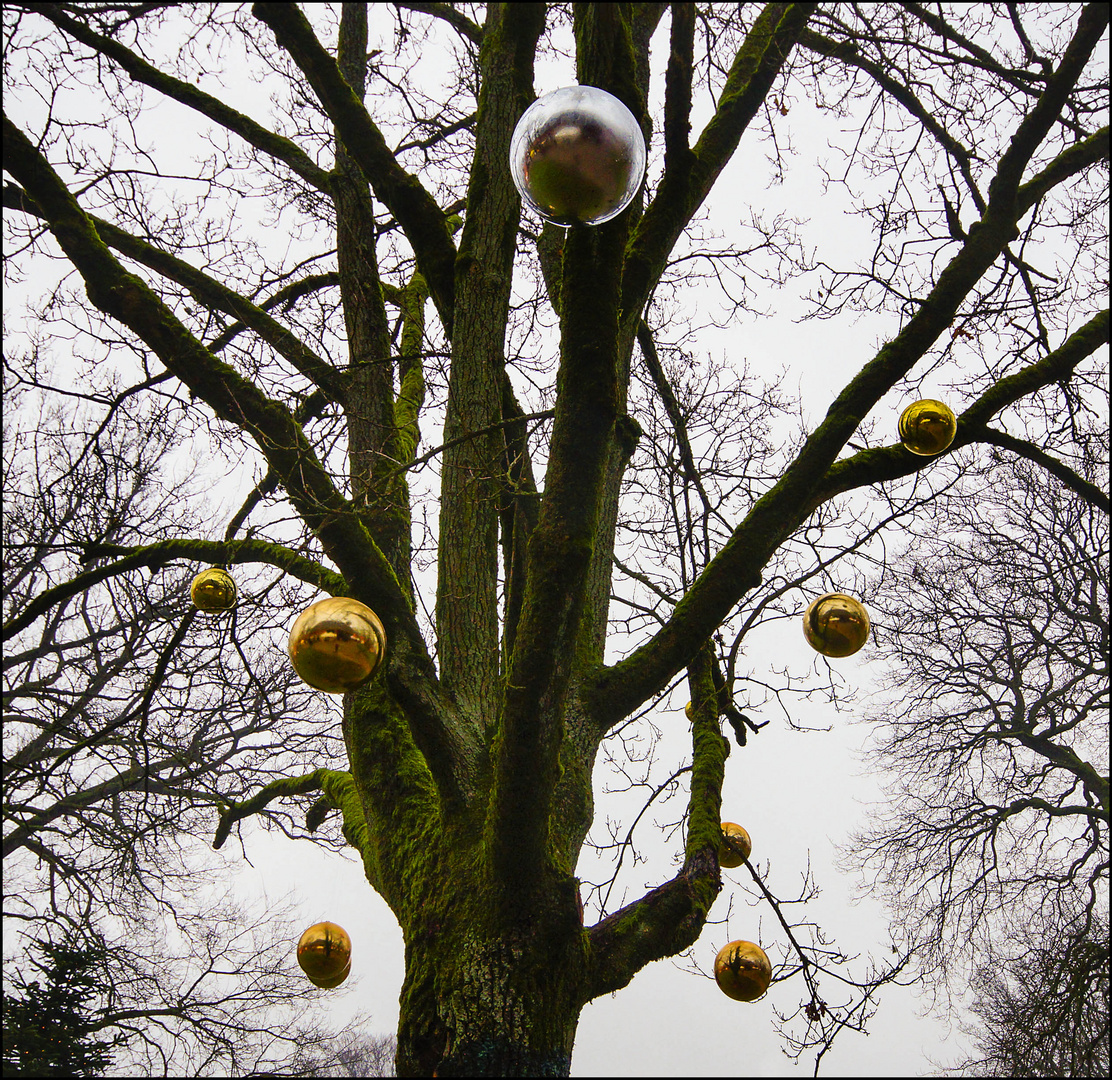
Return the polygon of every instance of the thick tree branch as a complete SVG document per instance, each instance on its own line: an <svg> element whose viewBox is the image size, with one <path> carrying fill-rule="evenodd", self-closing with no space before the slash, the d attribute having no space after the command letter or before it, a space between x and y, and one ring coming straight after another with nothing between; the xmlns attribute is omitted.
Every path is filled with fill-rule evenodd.
<svg viewBox="0 0 1112 1080"><path fill-rule="evenodd" d="M688 166L691 153L689 143L692 96L692 75L694 68L695 5L691 3L672 3L671 8L670 51L665 77L664 127L665 159L665 175L674 174Z"/></svg>
<svg viewBox="0 0 1112 1080"><path fill-rule="evenodd" d="M220 807L217 827L213 841L213 849L220 849L226 841L234 825L245 818L261 813L275 799L296 796L319 790L323 792L322 801L342 812L342 831L345 838L361 855L368 881L381 892L381 884L378 878L374 843L365 820L353 777L349 772L321 768L299 777L282 777L267 784L251 798L241 802L225 803Z"/></svg>
<svg viewBox="0 0 1112 1080"><path fill-rule="evenodd" d="M491 430L501 419L504 355L520 199L507 167L510 139L518 118L533 98L533 58L544 23L544 5L518 3L489 6L480 56L481 87L468 194L468 210L460 242L455 288L457 300L445 422L439 525L436 621L442 683L467 713L484 725L492 724L498 711L499 681L498 526L499 490L498 468L505 442L501 430Z"/></svg>
<svg viewBox="0 0 1112 1080"><path fill-rule="evenodd" d="M1099 13L1087 7L1063 59L1035 108L1021 121L990 187L989 206L981 223L971 231L962 249L942 271L929 295L901 332L864 366L837 397L826 416L775 485L757 503L678 605L659 633L624 661L596 673L582 694L592 712L606 727L617 722L663 686L687 663L700 642L709 637L744 593L759 583L761 570L778 546L814 510L816 497L824 489L835 458L870 409L907 372L951 323L964 298L1017 234L1016 221L1022 210L1017 194L1023 166L1054 122L1057 113L1092 52L1107 21L1107 8ZM1013 382L1006 378L984 397L990 400Z"/></svg>
<svg viewBox="0 0 1112 1080"><path fill-rule="evenodd" d="M717 854L721 819L721 791L729 745L720 732L713 671L713 653L708 643L695 655L688 672L693 712L693 756L684 867L677 876L589 929L591 966L584 1000L622 988L648 963L680 952L698 939L710 908L722 887Z"/></svg>
<svg viewBox="0 0 1112 1080"><path fill-rule="evenodd" d="M1078 365L1109 340L1109 310L1105 309L1076 331L1060 347L1044 357L994 384L958 417L957 434L947 453L973 442L998 442L986 424L992 417L1014 403L1046 386L1068 379ZM861 451L832 465L810 501L808 514L822 503L847 490L898 478L928 467L933 459L911 454L901 444Z"/></svg>
<svg viewBox="0 0 1112 1080"><path fill-rule="evenodd" d="M394 4L399 8L432 15L444 21L463 36L477 45L482 44L484 30L462 12L457 10L450 3L426 2L413 2L413 0Z"/></svg>
<svg viewBox="0 0 1112 1080"><path fill-rule="evenodd" d="M1039 465L1088 502L1107 513L1112 512L1112 502L1105 491L1086 480L1064 463L1027 440L1019 439L997 429L984 426L975 431L976 441L987 443L1006 449Z"/></svg>
<svg viewBox="0 0 1112 1080"><path fill-rule="evenodd" d="M262 3L253 5L252 13L272 30L279 45L286 50L308 80L352 158L358 163L379 200L388 208L407 235L448 336L452 334L454 308L454 282L456 251L444 213L416 177L402 169L360 100L342 76L336 62L319 43L309 23L295 3Z"/></svg>
<svg viewBox="0 0 1112 1080"><path fill-rule="evenodd" d="M89 551L87 558L118 556L115 561L85 572L40 594L3 628L2 639L6 640L29 625L54 606L82 593L111 577L143 567L156 569L178 560L222 564L265 563L276 567L329 593L343 595L348 587L340 575L282 545L259 540L217 541L174 539L137 548L103 545Z"/></svg>
<svg viewBox="0 0 1112 1080"><path fill-rule="evenodd" d="M492 863L498 878L528 885L547 857L552 796L559 778L566 697L576 658L585 589L598 527L605 466L618 413L619 278L628 232L629 214L621 214L601 226L572 228L565 244L561 314L561 348L554 422L542 504L529 544L522 610L506 685L500 735L496 743L495 784L488 824ZM576 7L577 51L611 74L615 85L632 80L634 59L621 5ZM589 68L579 76L594 84Z"/></svg>
<svg viewBox="0 0 1112 1080"><path fill-rule="evenodd" d="M1107 160L1109 153L1109 127L1106 125L1088 137L1066 148L1038 173L1019 187L1017 194L1017 208L1019 217L1036 203L1053 187L1074 175L1093 165Z"/></svg>

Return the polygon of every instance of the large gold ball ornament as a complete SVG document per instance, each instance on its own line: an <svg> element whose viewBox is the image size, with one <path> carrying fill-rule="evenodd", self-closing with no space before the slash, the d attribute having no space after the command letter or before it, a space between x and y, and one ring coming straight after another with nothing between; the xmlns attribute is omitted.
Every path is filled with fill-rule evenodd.
<svg viewBox="0 0 1112 1080"><path fill-rule="evenodd" d="M714 964L715 979L720 989L729 997L735 1000L749 1002L757 1000L766 992L771 982L772 968L766 953L756 944L741 939L725 945L717 954Z"/></svg>
<svg viewBox="0 0 1112 1080"><path fill-rule="evenodd" d="M350 973L351 951L351 941L349 935L337 924L330 922L321 922L310 927L302 934L297 946L297 960L304 972L315 985L321 988L332 988L341 984Z"/></svg>
<svg viewBox="0 0 1112 1080"><path fill-rule="evenodd" d="M646 165L646 149L643 134L631 112L615 96L593 86L573 86L559 89L536 100L520 117L510 143L510 168L514 183L526 204L543 217L560 225L600 224L616 216L629 205L643 182Z"/></svg>
<svg viewBox="0 0 1112 1080"><path fill-rule="evenodd" d="M297 673L308 685L329 693L340 694L353 690L371 678L385 655L386 637L382 624L373 611L359 601L346 597L333 597L315 603L299 615L292 628L288 648L290 658Z"/></svg>
<svg viewBox="0 0 1112 1080"><path fill-rule="evenodd" d="M859 601L847 595L839 593L827 593L813 600L806 610L803 619L803 629L808 643L817 651L825 656L837 658L847 657L861 649L869 637L870 623L866 609Z"/></svg>
<svg viewBox="0 0 1112 1080"><path fill-rule="evenodd" d="M221 567L211 567L197 574L191 585L190 594L193 604L200 610L207 613L216 613L228 610L235 606L237 597L236 585L230 574Z"/></svg>
<svg viewBox="0 0 1112 1080"><path fill-rule="evenodd" d="M934 399L922 399L908 406L903 412L899 421L899 436L905 448L916 455L931 456L941 453L949 447L955 437L957 421L953 411L944 403Z"/></svg>
<svg viewBox="0 0 1112 1080"><path fill-rule="evenodd" d="M743 864L750 856L752 849L751 839L744 828L732 822L721 822L721 839L718 851L720 866L724 868L735 868Z"/></svg>

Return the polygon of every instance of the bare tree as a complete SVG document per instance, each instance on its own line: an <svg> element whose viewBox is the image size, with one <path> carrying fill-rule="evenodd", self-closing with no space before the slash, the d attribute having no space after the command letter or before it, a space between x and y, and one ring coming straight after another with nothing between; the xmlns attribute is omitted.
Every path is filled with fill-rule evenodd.
<svg viewBox="0 0 1112 1080"><path fill-rule="evenodd" d="M908 553L890 564L875 606L885 614L882 648L893 664L886 689L870 714L874 762L892 778L892 799L869 832L854 843L855 857L890 896L900 924L915 946L922 971L963 985L970 975L998 1065L999 1041L1010 1037L1000 1026L1006 1009L1034 1011L1039 994L1046 993L1045 1014L1067 1053L1091 1043L1101 1006L1092 984L1101 964L1075 979L1065 974L1087 957L1108 920L1109 824L1108 754L1109 540L1105 466L1091 459L1068 488L1021 458L986 481L971 478L968 496L951 498L925 533L907 539ZM1030 1028L1031 1047L1042 1038L1039 1060L1057 1060L1049 1030L1041 1023ZM1020 1053L1010 1067L1060 1069ZM1092 1075L1083 1052L1068 1075Z"/></svg>
<svg viewBox="0 0 1112 1080"><path fill-rule="evenodd" d="M140 569L220 562L244 577L236 617L210 625L202 647L171 635L143 692L167 695L166 709L232 705L305 734L245 770L231 757L192 786L187 814L216 809L218 846L257 814L302 836L333 816L400 924L408 944L396 1057L399 1075L566 1074L581 1008L697 941L723 883L717 858L728 719L739 743L760 729L763 694L791 715L792 692L841 694L842 682L827 664L805 674L749 666L746 649L761 627L799 613L806 594L858 580L884 555L885 534L932 509L993 442L1038 459L1052 443L1080 447L1108 330L1105 302L1106 8L771 4L759 8L648 4L395 5L369 30L367 4L214 6L12 4L5 8L7 274L19 286L33 268L55 279L34 289L40 320L11 363L17 383L49 398L74 383L106 414L120 397L160 395L214 457L235 501L217 524L173 513L88 549L97 567L27 589L4 625L13 652L55 648L49 625L101 589L135 588ZM599 227L540 225L523 213L507 164L512 129L534 97L535 62L574 56L575 78L617 95L650 138L649 182L627 210ZM850 374L817 425L773 372L716 372L700 334L714 320L733 327L776 302L755 290L812 274L811 317L849 321L864 309L887 319L882 341L848 360ZM846 161L828 180L847 189L872 249L857 265L804 243L801 221L731 208L730 235L720 239L711 213L725 168L761 147L786 172L791 110L804 99L829 117L828 135ZM673 833L679 870L585 927L576 868L596 814L592 777L603 744L638 783L687 796ZM362 600L381 617L389 641L384 671L331 709L291 683L269 639L306 601L309 587ZM777 974L805 985L793 1045L826 1049L839 1030L863 1023L876 989L900 964L858 978L853 1000L828 1005L814 979L845 957L784 921ZM956 384L957 436L946 454L926 459L889 440L892 410L929 381ZM658 781L637 776L636 755L655 727L685 732L669 694L687 676L691 741ZM147 126L156 101L173 137ZM259 695L222 697L224 683Z"/></svg>
<svg viewBox="0 0 1112 1080"><path fill-rule="evenodd" d="M96 991L87 1007L90 1030L111 1035L116 1062L156 1076L218 1071L233 1074L292 1058L329 1034L312 1016L312 989L292 973L292 913L272 906L264 916L210 885L214 859L198 838L241 774L244 793L297 761L327 762L335 740L310 723L287 732L282 714L305 696L256 644L268 629L250 617L207 626L188 605L189 579L170 566L125 575L101 573L104 560L139 536L172 535L204 504L172 455L181 438L180 411L171 402L147 414L135 398L119 400L100 423L71 407L38 418L36 424L8 434L4 466L4 604L6 617L15 617L31 599L77 577L87 587L51 607L50 618L6 653L4 663L4 798L7 943L30 953L58 948L75 936L98 943L88 974Z"/></svg>
<svg viewBox="0 0 1112 1080"><path fill-rule="evenodd" d="M956 1067L962 1075L1018 1077L1022 1076L1077 1077L1105 1075L1109 1068L1109 939L1107 922L1079 919L1072 924L1042 923L1034 928L1013 923L1004 933L1003 956L979 968L971 985L974 995L971 1011L978 1023L968 1026L979 1056Z"/></svg>
<svg viewBox="0 0 1112 1080"><path fill-rule="evenodd" d="M365 1034L356 1029L332 1040L326 1052L318 1055L307 1063L309 1068L302 1075L337 1077L387 1077L396 1075L394 1065L397 1048L396 1036L390 1035L382 1036Z"/></svg>

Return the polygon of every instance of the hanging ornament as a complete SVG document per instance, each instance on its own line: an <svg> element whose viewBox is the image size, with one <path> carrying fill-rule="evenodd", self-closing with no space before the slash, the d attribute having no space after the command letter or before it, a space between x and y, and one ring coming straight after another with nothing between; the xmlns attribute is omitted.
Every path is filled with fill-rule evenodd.
<svg viewBox="0 0 1112 1080"><path fill-rule="evenodd" d="M191 600L198 609L207 613L216 613L228 610L235 606L237 595L236 585L231 575L222 567L210 567L197 575L193 580L190 591Z"/></svg>
<svg viewBox="0 0 1112 1080"><path fill-rule="evenodd" d="M905 448L916 455L931 456L941 453L949 447L956 434L956 417L950 408L943 402L933 399L922 399L908 406L901 415L898 426L900 439Z"/></svg>
<svg viewBox="0 0 1112 1080"><path fill-rule="evenodd" d="M288 648L289 655L296 672L308 685L329 693L340 694L353 690L371 678L381 663L385 653L386 639L384 628L375 613L365 605L350 597L332 597L313 604L299 615L292 628Z"/></svg>
<svg viewBox="0 0 1112 1080"><path fill-rule="evenodd" d="M735 1000L749 1002L755 1001L766 992L771 982L772 968L766 953L756 944L741 939L725 945L717 954L714 964L715 979L720 989L729 997Z"/></svg>
<svg viewBox="0 0 1112 1080"><path fill-rule="evenodd" d="M321 988L332 988L341 984L350 973L351 951L351 941L349 935L337 924L330 922L321 922L310 927L302 934L297 946L297 961L313 984Z"/></svg>
<svg viewBox="0 0 1112 1080"><path fill-rule="evenodd" d="M828 593L813 600L806 610L803 619L803 629L808 643L817 651L825 656L837 658L846 657L858 651L868 639L870 627L867 611L859 601L847 595L839 593Z"/></svg>
<svg viewBox="0 0 1112 1080"><path fill-rule="evenodd" d="M724 868L735 868L741 865L749 858L752 848L751 840L746 830L742 827L732 822L721 822L721 839L718 851L720 866Z"/></svg>
<svg viewBox="0 0 1112 1080"><path fill-rule="evenodd" d="M641 186L647 161L644 137L632 113L614 96L594 86L569 86L538 98L520 117L510 143L510 168L514 183L525 202L542 217L559 225L600 224L613 218L628 206Z"/></svg>

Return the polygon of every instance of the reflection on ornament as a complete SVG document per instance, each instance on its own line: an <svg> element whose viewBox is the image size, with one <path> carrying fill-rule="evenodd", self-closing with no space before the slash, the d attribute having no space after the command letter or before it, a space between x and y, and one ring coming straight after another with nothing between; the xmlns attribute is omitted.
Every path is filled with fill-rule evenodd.
<svg viewBox="0 0 1112 1080"><path fill-rule="evenodd" d="M908 406L903 412L899 421L899 436L905 448L916 455L929 456L939 454L950 446L956 434L956 418L951 409L943 402L933 399L922 399Z"/></svg>
<svg viewBox="0 0 1112 1080"><path fill-rule="evenodd" d="M741 865L749 858L752 848L751 840L748 833L743 827L731 822L721 822L721 841L718 850L720 866L724 868L735 868Z"/></svg>
<svg viewBox="0 0 1112 1080"><path fill-rule="evenodd" d="M297 961L314 985L323 988L330 988L340 985L350 973L351 941L347 933L338 925L330 922L321 922L310 927L302 934L297 946Z"/></svg>
<svg viewBox="0 0 1112 1080"><path fill-rule="evenodd" d="M525 202L539 215L558 224L600 224L616 216L629 205L643 182L646 164L646 149L643 134L631 112L615 96L593 86L564 87L538 99L521 115L510 143L510 168L514 183Z"/></svg>
<svg viewBox="0 0 1112 1080"><path fill-rule="evenodd" d="M714 964L715 979L723 993L734 1000L750 1002L760 998L767 990L771 982L772 970L771 964L765 952L756 944L741 939L725 945L717 954Z"/></svg>
<svg viewBox="0 0 1112 1080"><path fill-rule="evenodd" d="M334 988L342 984L350 974L351 967L350 962L338 974L330 978L320 979L309 978L316 987L324 989L329 989Z"/></svg>
<svg viewBox="0 0 1112 1080"><path fill-rule="evenodd" d="M694 720L694 709L693 702L689 701L685 706L685 715L688 720Z"/></svg>
<svg viewBox="0 0 1112 1080"><path fill-rule="evenodd" d="M298 616L291 631L288 648L290 658L297 673L309 686L334 694L341 694L355 689L369 679L378 668L385 654L386 640L384 628L375 613L359 601L346 597L332 597L313 604Z"/></svg>
<svg viewBox="0 0 1112 1080"><path fill-rule="evenodd" d="M852 597L839 593L828 593L817 598L808 606L803 618L804 633L809 644L818 652L826 656L837 658L846 657L858 651L865 643L869 636L870 626L868 615L863 605Z"/></svg>
<svg viewBox="0 0 1112 1080"><path fill-rule="evenodd" d="M234 580L228 572L220 567L211 567L201 572L193 579L190 592L192 602L199 610L209 613L223 612L235 607L237 592Z"/></svg>

